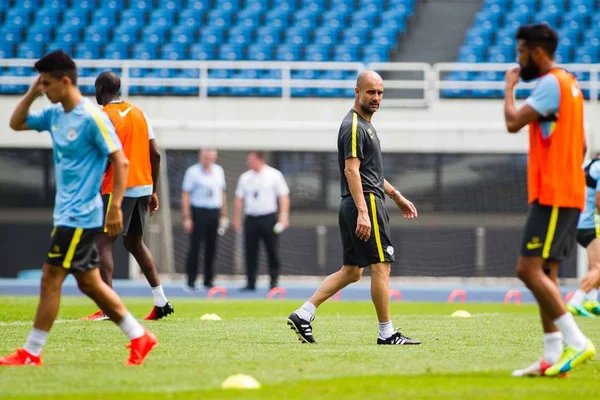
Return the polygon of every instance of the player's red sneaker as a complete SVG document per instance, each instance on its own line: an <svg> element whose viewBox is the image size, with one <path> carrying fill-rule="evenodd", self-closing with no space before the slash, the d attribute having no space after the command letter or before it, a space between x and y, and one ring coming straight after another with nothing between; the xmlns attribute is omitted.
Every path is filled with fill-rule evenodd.
<svg viewBox="0 0 600 400"><path fill-rule="evenodd" d="M103 311L100 310L89 316L80 318L79 319L79 320L90 321L103 321L111 319L109 317L105 315Z"/></svg>
<svg viewBox="0 0 600 400"><path fill-rule="evenodd" d="M130 344L126 346L130 351L130 356L128 360L125 365L129 366L138 365L142 364L149 352L158 344L158 340L154 334L146 330L144 335L138 338L131 340Z"/></svg>
<svg viewBox="0 0 600 400"><path fill-rule="evenodd" d="M22 348L18 348L15 353L0 358L0 366L23 366L27 365L34 366L42 366L41 356L35 356L31 354Z"/></svg>

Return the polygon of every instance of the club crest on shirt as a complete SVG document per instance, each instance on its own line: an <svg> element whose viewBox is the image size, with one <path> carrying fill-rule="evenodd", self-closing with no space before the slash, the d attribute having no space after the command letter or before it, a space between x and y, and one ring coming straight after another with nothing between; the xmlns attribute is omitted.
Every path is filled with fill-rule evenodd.
<svg viewBox="0 0 600 400"><path fill-rule="evenodd" d="M368 128L367 131L370 138L372 139L374 138L374 134L370 128Z"/></svg>
<svg viewBox="0 0 600 400"><path fill-rule="evenodd" d="M70 128L72 129L69 129L66 137L68 141L74 141L77 137L77 130L74 128Z"/></svg>

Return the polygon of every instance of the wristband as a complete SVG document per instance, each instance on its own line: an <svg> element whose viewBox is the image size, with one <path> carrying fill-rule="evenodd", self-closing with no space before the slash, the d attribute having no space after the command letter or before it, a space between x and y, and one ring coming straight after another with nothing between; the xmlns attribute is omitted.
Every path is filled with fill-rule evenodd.
<svg viewBox="0 0 600 400"><path fill-rule="evenodd" d="M394 199L395 196L400 194L399 189L398 191L395 187L390 194L389 197L392 199Z"/></svg>

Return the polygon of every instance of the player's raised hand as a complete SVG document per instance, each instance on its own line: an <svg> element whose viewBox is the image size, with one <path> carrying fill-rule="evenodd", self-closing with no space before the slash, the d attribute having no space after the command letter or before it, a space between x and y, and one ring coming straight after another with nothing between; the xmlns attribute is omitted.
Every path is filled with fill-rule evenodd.
<svg viewBox="0 0 600 400"><path fill-rule="evenodd" d="M409 219L417 218L418 215L417 210L413 203L401 195L399 194L393 198L396 204L403 214L404 218Z"/></svg>
<svg viewBox="0 0 600 400"><path fill-rule="evenodd" d="M357 220L356 234L358 238L364 241L368 241L371 233L371 223L369 217L368 212L359 212Z"/></svg>
<svg viewBox="0 0 600 400"><path fill-rule="evenodd" d="M514 87L519 81L520 77L520 67L516 67L511 69L506 72L505 77L505 81L506 85L510 87Z"/></svg>
<svg viewBox="0 0 600 400"><path fill-rule="evenodd" d="M123 231L123 217L122 213L121 208L117 206L111 205L107 213L105 225L106 231L109 236L115 236Z"/></svg>
<svg viewBox="0 0 600 400"><path fill-rule="evenodd" d="M159 201L157 193L152 193L152 194L149 200L148 207L149 215L152 216L158 211L159 207Z"/></svg>
<svg viewBox="0 0 600 400"><path fill-rule="evenodd" d="M42 95L43 91L42 81L41 80L41 76L38 76L32 84L28 90L31 95L38 96Z"/></svg>

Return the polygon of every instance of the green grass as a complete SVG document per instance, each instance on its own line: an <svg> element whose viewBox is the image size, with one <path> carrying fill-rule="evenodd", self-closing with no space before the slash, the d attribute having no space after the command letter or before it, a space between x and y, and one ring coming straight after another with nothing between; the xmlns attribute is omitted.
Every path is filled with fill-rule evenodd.
<svg viewBox="0 0 600 400"><path fill-rule="evenodd" d="M145 323L159 338L160 344L141 367L124 367L126 337L110 322L76 322L78 317L92 313L97 309L86 298L68 297L63 299L59 322L54 326L45 349L42 368L0 368L0 398L10 398L119 399L363 399L517 398L528 399L592 395L600 393L600 363L592 362L578 368L566 379L519 379L510 377L510 370L528 365L542 354L541 334L536 307L529 305L469 304L465 305L410 303L392 304L393 321L409 336L424 340L422 347L376 346L377 325L372 304L365 302L328 302L319 309L317 319L313 324L318 345L300 344L284 322L287 316L300 302L234 301L197 301L174 299L176 314L162 321ZM22 345L30 329L37 299L29 297L0 297L0 354L7 354ZM221 390L220 385L225 378L236 373L252 374L263 385L260 390L242 391ZM596 343L600 345L600 320L578 319L583 329ZM141 317L150 309L150 299L127 299L126 303L135 316ZM460 307L474 314L471 319L453 318L447 316ZM202 321L198 318L205 313L217 313L224 321Z"/></svg>

